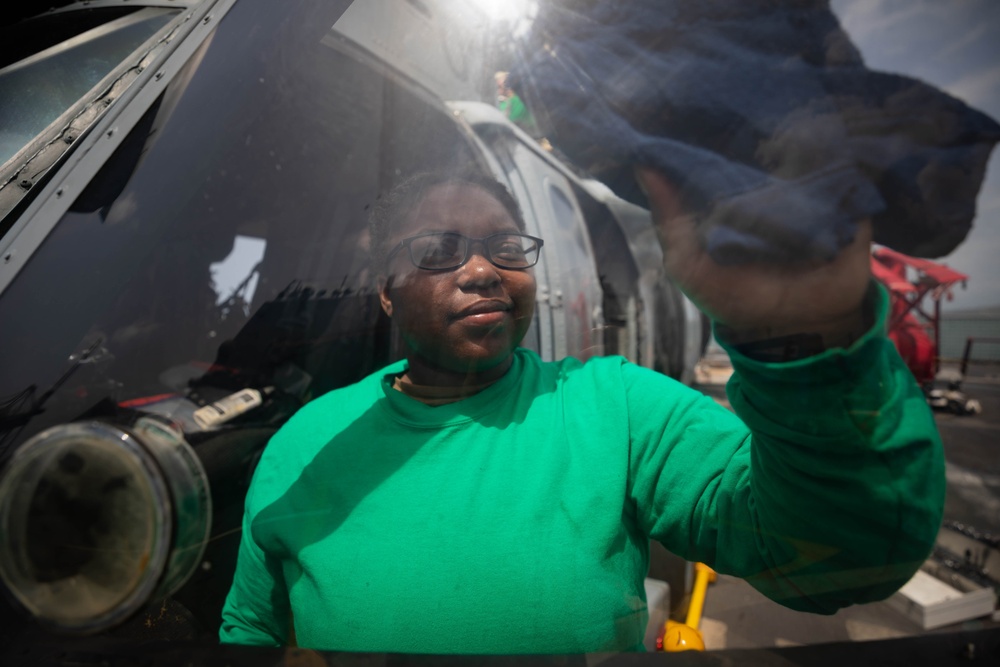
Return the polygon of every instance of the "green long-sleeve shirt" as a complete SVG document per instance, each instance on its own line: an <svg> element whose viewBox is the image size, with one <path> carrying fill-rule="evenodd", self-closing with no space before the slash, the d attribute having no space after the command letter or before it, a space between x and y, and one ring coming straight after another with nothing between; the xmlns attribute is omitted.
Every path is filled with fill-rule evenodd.
<svg viewBox="0 0 1000 667"><path fill-rule="evenodd" d="M728 388L731 403L743 421L682 384L616 357L543 363L532 351L517 350L512 368L499 382L467 400L429 408L392 388L388 380L406 368L402 362L309 403L273 438L260 462L248 498L237 574L225 608L221 639L227 642L271 645L285 643L292 614L297 642L306 647L355 651L539 653L622 650L641 646L646 618L643 588L650 536L687 559L707 562L721 572L744 577L770 597L794 608L829 613L846 604L884 598L905 582L927 555L939 525L944 489L942 449L923 396L883 333L887 297L882 292L877 325L851 348L785 364L764 364L733 354L736 373Z"/></svg>

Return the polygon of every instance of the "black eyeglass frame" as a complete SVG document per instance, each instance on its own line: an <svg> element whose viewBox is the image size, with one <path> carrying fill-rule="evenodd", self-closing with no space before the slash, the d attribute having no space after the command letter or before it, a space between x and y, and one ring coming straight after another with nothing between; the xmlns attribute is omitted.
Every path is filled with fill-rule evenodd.
<svg viewBox="0 0 1000 667"><path fill-rule="evenodd" d="M402 240L386 255L386 266L395 255L405 248L411 264L418 269L428 271L447 271L456 269L467 263L473 254L472 249L476 243L482 245L484 257L493 265L504 270L525 270L534 267L539 259L544 240L521 232L499 232L480 238L469 237L455 232L425 232ZM420 266L413 256L411 244L414 240L430 236L454 236L466 241L464 257L459 263L443 267L428 267ZM493 258L489 248L489 240L499 236L514 236L529 239L536 244L534 260L525 266L510 266L499 263Z"/></svg>

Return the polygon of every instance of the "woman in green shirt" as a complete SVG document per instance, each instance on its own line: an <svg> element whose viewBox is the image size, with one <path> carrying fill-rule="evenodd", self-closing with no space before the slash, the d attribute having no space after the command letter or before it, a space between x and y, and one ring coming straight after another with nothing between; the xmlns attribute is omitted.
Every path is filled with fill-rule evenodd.
<svg viewBox="0 0 1000 667"><path fill-rule="evenodd" d="M909 578L930 551L939 525L944 486L941 444L921 393L883 333L888 299L868 275L870 226L864 221L854 242L830 263L790 266L718 266L707 256L670 183L657 174L640 169L637 175L649 195L669 274L715 322L717 334L732 356L735 373L727 391L738 418L688 387L617 357L546 363L519 346L534 310L534 266L543 241L527 236L516 202L502 186L479 174L423 175L408 182L388 197L372 219L372 253L382 307L398 326L406 345L406 359L308 404L283 427L266 449L248 494L238 569L224 612L222 641L280 646L294 636L301 646L333 650L453 653L570 653L640 649L646 618L643 585L650 537L686 558L743 578L783 605L821 613L888 596Z"/></svg>

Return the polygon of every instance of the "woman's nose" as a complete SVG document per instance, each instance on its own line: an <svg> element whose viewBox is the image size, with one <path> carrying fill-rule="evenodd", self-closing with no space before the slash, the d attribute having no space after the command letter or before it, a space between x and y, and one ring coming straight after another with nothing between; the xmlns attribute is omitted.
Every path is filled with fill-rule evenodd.
<svg viewBox="0 0 1000 667"><path fill-rule="evenodd" d="M486 257L481 245L471 249L467 262L459 268L459 278L461 286L472 285L489 285L498 284L501 278L498 269Z"/></svg>

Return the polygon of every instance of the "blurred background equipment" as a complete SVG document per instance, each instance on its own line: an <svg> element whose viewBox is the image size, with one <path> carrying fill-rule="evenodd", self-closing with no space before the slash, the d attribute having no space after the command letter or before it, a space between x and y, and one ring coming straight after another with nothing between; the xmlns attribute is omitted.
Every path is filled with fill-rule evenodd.
<svg viewBox="0 0 1000 667"><path fill-rule="evenodd" d="M982 408L978 402L965 396L960 390L967 366L942 368L940 359L942 310L940 301L953 298L952 289L957 284L965 285L969 277L944 265L928 260L911 257L885 247L876 247L872 253L872 273L891 293L891 310L889 321L889 336L917 381L923 388L931 406L937 409L946 409L960 415L980 413Z"/></svg>

